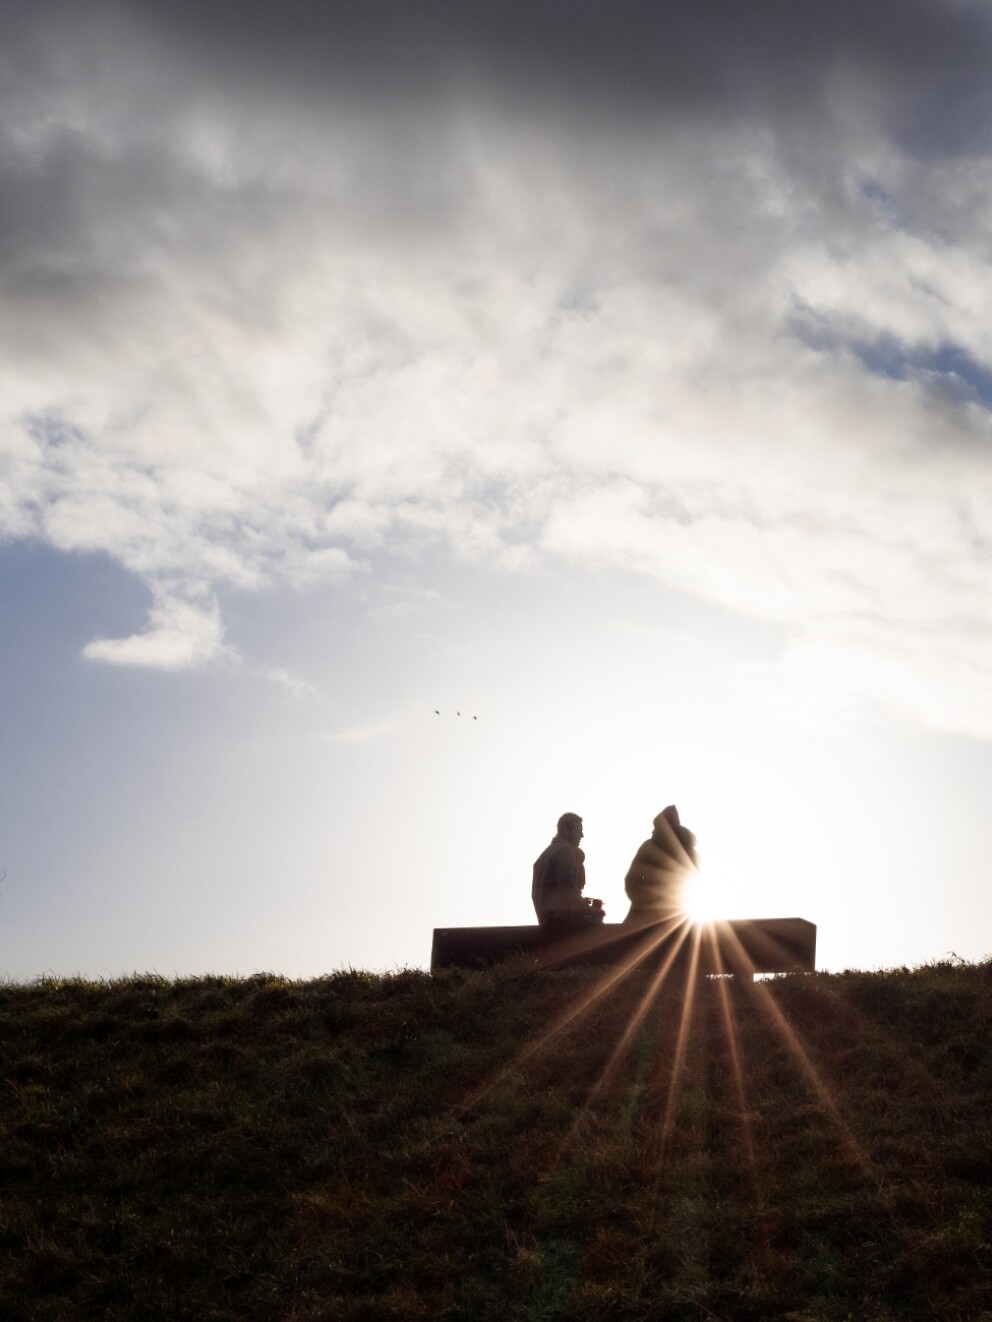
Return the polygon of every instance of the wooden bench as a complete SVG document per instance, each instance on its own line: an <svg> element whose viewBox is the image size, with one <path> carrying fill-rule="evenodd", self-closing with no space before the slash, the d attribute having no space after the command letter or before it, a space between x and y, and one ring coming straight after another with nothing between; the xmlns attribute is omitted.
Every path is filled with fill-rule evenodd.
<svg viewBox="0 0 992 1322"><path fill-rule="evenodd" d="M535 925L479 928L439 928L434 930L430 972L453 967L478 969L521 955L532 956L541 968L623 965L656 970L666 963L704 975L731 973L738 979L751 981L755 973L811 972L815 970L816 925L798 917L773 919L739 919L697 924L659 924L638 928L606 923L561 936Z"/></svg>

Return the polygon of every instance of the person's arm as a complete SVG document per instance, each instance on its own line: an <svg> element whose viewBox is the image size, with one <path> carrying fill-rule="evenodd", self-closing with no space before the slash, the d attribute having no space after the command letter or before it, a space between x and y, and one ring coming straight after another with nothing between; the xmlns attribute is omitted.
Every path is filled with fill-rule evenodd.
<svg viewBox="0 0 992 1322"><path fill-rule="evenodd" d="M585 881L584 867L578 848L574 846L570 846L559 855L559 883L563 892L567 894L576 904L582 904L582 891Z"/></svg>

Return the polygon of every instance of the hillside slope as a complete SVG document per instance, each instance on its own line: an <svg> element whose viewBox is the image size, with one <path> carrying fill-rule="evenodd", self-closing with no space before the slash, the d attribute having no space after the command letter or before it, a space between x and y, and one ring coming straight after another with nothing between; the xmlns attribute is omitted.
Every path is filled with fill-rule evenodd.
<svg viewBox="0 0 992 1322"><path fill-rule="evenodd" d="M102 984L62 981L0 987L3 1110L0 1146L0 1314L9 1319L370 1319L839 1319L992 1319L992 962L871 974L797 976L742 988L714 980L654 992L642 973L604 989L603 972L538 973L518 964L485 974L338 974L316 981L138 978Z"/></svg>

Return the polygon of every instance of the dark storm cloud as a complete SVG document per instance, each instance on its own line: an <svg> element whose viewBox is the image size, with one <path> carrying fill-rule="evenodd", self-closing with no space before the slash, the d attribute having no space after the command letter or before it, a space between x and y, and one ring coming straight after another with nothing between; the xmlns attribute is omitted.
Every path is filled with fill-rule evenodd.
<svg viewBox="0 0 992 1322"><path fill-rule="evenodd" d="M960 146L985 128L962 111L987 102L992 23L988 5L950 0L877 0L873 3L712 0L699 4L645 0L476 2L461 0L357 0L353 3L181 0L166 5L150 0L123 3L73 6L15 5L7 17L13 44L10 61L21 61L27 78L64 71L76 57L86 66L99 60L101 48L116 60L140 62L156 47L178 75L223 89L237 83L248 89L398 103L479 92L497 96L506 108L562 102L578 118L669 113L726 113L735 109L769 117L816 114L831 94L831 77L842 73L870 99L881 100L901 119L901 131L932 147Z"/></svg>
<svg viewBox="0 0 992 1322"><path fill-rule="evenodd" d="M839 230L862 225L861 209L840 180L845 156L869 140L924 157L984 148L991 105L988 75L992 38L989 6L945 0L888 0L884 3L651 3L641 0L594 3L476 3L388 0L371 3L219 3L95 2L86 5L16 4L7 7L0 101L0 239L10 281L39 254L77 252L72 278L83 283L111 249L119 268L175 223L179 197L185 227L206 212L201 242L209 246L209 221L230 206L256 213L314 185L334 197L333 223L345 228L400 227L406 239L476 220L471 179L456 139L460 123L483 124L544 145L532 166L534 188L563 176L587 206L623 217L632 187L664 187L654 177L659 135L687 131L703 135L690 150L718 152L729 134L758 133L815 210ZM226 174L205 180L185 151L184 125L192 114L225 121ZM952 215L911 188L900 202L912 222L954 227ZM327 160L342 153L350 155L346 175L336 188ZM735 187L746 210L749 180L738 176ZM706 260L718 267L724 246L717 244Z"/></svg>

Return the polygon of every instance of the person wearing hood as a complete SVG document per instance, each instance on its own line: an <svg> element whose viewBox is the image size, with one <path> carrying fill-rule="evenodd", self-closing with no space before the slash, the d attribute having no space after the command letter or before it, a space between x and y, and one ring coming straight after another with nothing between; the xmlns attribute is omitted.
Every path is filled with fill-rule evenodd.
<svg viewBox="0 0 992 1322"><path fill-rule="evenodd" d="M685 916L684 889L687 880L697 867L695 834L681 824L676 805L670 805L654 818L652 835L638 849L625 877L625 891L632 904L624 924L643 925L667 921L672 923Z"/></svg>

